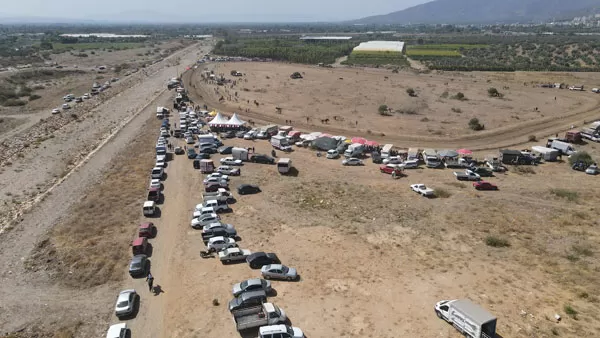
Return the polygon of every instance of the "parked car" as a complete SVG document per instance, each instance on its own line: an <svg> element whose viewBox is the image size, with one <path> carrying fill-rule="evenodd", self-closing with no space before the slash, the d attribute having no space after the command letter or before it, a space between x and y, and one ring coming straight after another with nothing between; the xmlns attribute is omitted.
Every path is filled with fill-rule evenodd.
<svg viewBox="0 0 600 338"><path fill-rule="evenodd" d="M250 267L254 269L262 268L262 266L273 264L279 264L281 263L279 259L275 253L256 252L248 256L246 260Z"/></svg>
<svg viewBox="0 0 600 338"><path fill-rule="evenodd" d="M234 135L238 138L244 138L244 136L246 133L246 131L242 130L243 131L239 131Z"/></svg>
<svg viewBox="0 0 600 338"><path fill-rule="evenodd" d="M435 193L433 189L428 188L425 184L412 184L410 186L413 191L418 193L425 197L430 197L434 196Z"/></svg>
<svg viewBox="0 0 600 338"><path fill-rule="evenodd" d="M115 313L118 318L129 316L133 314L136 304L138 300L138 295L134 289L129 289L120 292L117 298L115 309Z"/></svg>
<svg viewBox="0 0 600 338"><path fill-rule="evenodd" d="M276 325L264 326L259 328L259 338L304 338L305 336L300 328L294 327L287 325L281 324Z"/></svg>
<svg viewBox="0 0 600 338"><path fill-rule="evenodd" d="M157 212L155 202L153 201L145 201L143 205L143 215L146 216L154 216L156 213Z"/></svg>
<svg viewBox="0 0 600 338"><path fill-rule="evenodd" d="M71 107L68 103L64 103L63 105L62 103L62 109L65 110L70 109Z"/></svg>
<svg viewBox="0 0 600 338"><path fill-rule="evenodd" d="M490 177L494 176L493 171L487 168L483 167L473 167L475 168L466 169L466 173L469 174L477 174L481 177Z"/></svg>
<svg viewBox="0 0 600 338"><path fill-rule="evenodd" d="M218 237L231 238L235 240L236 236L237 238L237 233L235 229L231 228L221 227L215 227L207 230L203 230L202 234L202 238L205 243L207 243L210 239Z"/></svg>
<svg viewBox="0 0 600 338"><path fill-rule="evenodd" d="M211 154L203 152L196 154L196 158L197 160L206 159L210 159L211 155Z"/></svg>
<svg viewBox="0 0 600 338"><path fill-rule="evenodd" d="M174 151L175 155L181 155L185 153L184 149L181 147L178 146L174 148Z"/></svg>
<svg viewBox="0 0 600 338"><path fill-rule="evenodd" d="M220 217L216 214L209 214L207 215L203 215L199 217L195 218L192 219L191 223L191 227L195 229L199 229L206 225L220 221Z"/></svg>
<svg viewBox="0 0 600 338"><path fill-rule="evenodd" d="M242 184L237 187L237 191L239 195L253 194L261 192L261 190L258 186L254 185L246 184Z"/></svg>
<svg viewBox="0 0 600 338"><path fill-rule="evenodd" d="M257 155L253 155L250 157L250 161L254 163L270 164L274 164L275 163L275 159L269 156L261 154L255 154Z"/></svg>
<svg viewBox="0 0 600 338"><path fill-rule="evenodd" d="M236 297L240 294L244 292L254 291L259 290L264 290L268 295L272 290L271 283L270 281L258 278L252 278L254 279L249 279L233 285L232 292L234 297Z"/></svg>
<svg viewBox="0 0 600 338"><path fill-rule="evenodd" d="M225 174L223 174L219 172L214 172L208 175L207 175L205 180L209 178L218 178L221 180L229 181L229 176Z"/></svg>
<svg viewBox="0 0 600 338"><path fill-rule="evenodd" d="M230 312L244 308L259 305L267 301L267 296L265 290L257 290L255 291L245 292L236 297L230 301L228 307Z"/></svg>
<svg viewBox="0 0 600 338"><path fill-rule="evenodd" d="M75 100L76 103L80 103L83 102L83 98L81 97L76 97Z"/></svg>
<svg viewBox="0 0 600 338"><path fill-rule="evenodd" d="M231 154L232 152L233 146L225 146L218 148L218 150L219 154L223 154L223 155L227 154Z"/></svg>
<svg viewBox="0 0 600 338"><path fill-rule="evenodd" d="M52 110L52 114L57 114L61 113L60 109L56 108Z"/></svg>
<svg viewBox="0 0 600 338"><path fill-rule="evenodd" d="M185 138L185 142L188 144L194 144L195 142L194 138L190 136Z"/></svg>
<svg viewBox="0 0 600 338"><path fill-rule="evenodd" d="M131 259L129 266L129 273L131 277L145 277L149 270L150 266L150 262L147 257L147 255L142 254L136 255Z"/></svg>
<svg viewBox="0 0 600 338"><path fill-rule="evenodd" d="M222 133L221 133L220 137L223 138L232 138L236 137L236 132L234 131L230 131Z"/></svg>
<svg viewBox="0 0 600 338"><path fill-rule="evenodd" d="M211 177L208 177L203 180L203 184L206 186L211 185L219 185L222 187L226 187L229 185L228 184L227 180L221 177L215 176Z"/></svg>
<svg viewBox="0 0 600 338"><path fill-rule="evenodd" d="M457 180L468 181L478 181L481 179L479 174L478 174L471 172L461 173L463 172L454 172L455 177L456 175Z"/></svg>
<svg viewBox="0 0 600 338"><path fill-rule="evenodd" d="M223 250L218 253L219 259L221 262L225 263L229 263L239 261L245 261L247 257L251 254L251 251L246 249L234 248L230 248Z"/></svg>
<svg viewBox="0 0 600 338"><path fill-rule="evenodd" d="M114 324L110 326L107 332L106 338L128 338L132 335L130 335L130 331L127 327L127 323L123 322L123 323Z"/></svg>
<svg viewBox="0 0 600 338"><path fill-rule="evenodd" d="M188 148L187 151L187 155L188 159L196 159L197 155L196 150L192 148Z"/></svg>
<svg viewBox="0 0 600 338"><path fill-rule="evenodd" d="M164 172L163 168L159 167L154 167L151 172L151 178L156 179L162 179L163 177Z"/></svg>
<svg viewBox="0 0 600 338"><path fill-rule="evenodd" d="M207 244L207 250L211 250L220 251L224 249L235 247L237 247L237 245L235 239L221 236L216 237L210 238Z"/></svg>
<svg viewBox="0 0 600 338"><path fill-rule="evenodd" d="M239 176L241 171L240 168L236 167L235 168L230 166L224 165L223 166L219 166L216 170L217 172L225 175L234 176Z"/></svg>
<svg viewBox="0 0 600 338"><path fill-rule="evenodd" d="M594 165L590 165L587 169L586 167L585 173L591 175L596 175L600 173L600 171L597 165L596 164L592 164Z"/></svg>
<svg viewBox="0 0 600 338"><path fill-rule="evenodd" d="M261 273L264 279L270 279L291 280L295 280L299 277L295 268L290 268L284 265L278 264L269 264L271 265L266 265L261 268Z"/></svg>
<svg viewBox="0 0 600 338"><path fill-rule="evenodd" d="M141 224L140 225L138 229L138 237L153 238L155 237L157 233L157 229L153 222L146 222Z"/></svg>
<svg viewBox="0 0 600 338"><path fill-rule="evenodd" d="M226 157L220 159L220 163L224 165L228 165L239 166L243 165L243 164L242 160L236 159L235 159L232 157Z"/></svg>
<svg viewBox="0 0 600 338"><path fill-rule="evenodd" d="M356 166L363 165L363 161L357 158L347 158L349 159L345 159L342 161L342 165L347 166Z"/></svg>
<svg viewBox="0 0 600 338"><path fill-rule="evenodd" d="M203 226L202 230L205 231L215 228L221 227L234 230L235 232L235 228L232 224L224 223L220 222L217 222L213 223Z"/></svg>
<svg viewBox="0 0 600 338"><path fill-rule="evenodd" d="M473 187L477 190L498 190L498 187L490 182L484 181L473 182Z"/></svg>
<svg viewBox="0 0 600 338"><path fill-rule="evenodd" d="M402 162L402 158L399 156L390 156L390 157L383 159L382 162L384 164L401 164Z"/></svg>
<svg viewBox="0 0 600 338"><path fill-rule="evenodd" d="M402 170L402 168L400 165L394 164L386 164L379 167L381 173L391 174L395 172L395 171L397 172Z"/></svg>
<svg viewBox="0 0 600 338"><path fill-rule="evenodd" d="M327 151L326 159L336 159L340 157L340 156L339 152L335 149L331 149Z"/></svg>
<svg viewBox="0 0 600 338"><path fill-rule="evenodd" d="M400 165L405 169L415 169L419 168L419 161L417 160L406 160Z"/></svg>

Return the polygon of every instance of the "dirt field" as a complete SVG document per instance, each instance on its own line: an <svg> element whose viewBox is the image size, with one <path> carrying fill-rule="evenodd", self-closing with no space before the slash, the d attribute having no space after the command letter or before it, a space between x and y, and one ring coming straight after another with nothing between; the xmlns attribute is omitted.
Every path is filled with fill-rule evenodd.
<svg viewBox="0 0 600 338"><path fill-rule="evenodd" d="M412 72L393 73L387 70L348 68L327 69L316 67L288 64L256 63L224 63L207 65L206 69L230 78L229 73L233 69L245 73L244 77L232 79L239 81L233 88L214 84L195 88L198 94L226 111L237 111L247 118L284 124L289 120L299 129L316 130L349 136L362 136L382 142L391 142L399 146L448 147L488 150L526 142L530 134L541 138L600 117L600 96L589 92L575 92L564 90L537 88L533 84L553 82L583 83L589 86L596 85L593 74L512 73L508 74L472 73L421 74ZM469 129L468 121L477 117L486 130L476 132ZM486 91L493 86L503 94L504 98L491 98ZM378 114L378 107L383 104L392 109L391 117ZM199 69L193 73L190 83L203 83ZM288 76L295 71L303 72L304 79L293 80ZM419 97L408 97L407 88L413 88ZM460 91L468 100L451 99ZM222 96L225 100L220 105L218 99ZM280 115L276 111L276 107L282 108Z"/></svg>

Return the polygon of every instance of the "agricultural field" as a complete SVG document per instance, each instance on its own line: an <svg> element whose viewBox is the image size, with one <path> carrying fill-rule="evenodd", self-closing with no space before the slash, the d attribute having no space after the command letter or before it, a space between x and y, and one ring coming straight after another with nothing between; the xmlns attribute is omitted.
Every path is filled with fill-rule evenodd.
<svg viewBox="0 0 600 338"><path fill-rule="evenodd" d="M384 51L355 51L350 54L348 58L344 63L350 65L386 65L407 66L408 64L405 56L398 52Z"/></svg>
<svg viewBox="0 0 600 338"><path fill-rule="evenodd" d="M119 50L139 48L143 47L147 44L143 42L93 42L71 43L62 43L58 42L53 44L53 52L61 52L71 50L93 50L98 49L115 50Z"/></svg>

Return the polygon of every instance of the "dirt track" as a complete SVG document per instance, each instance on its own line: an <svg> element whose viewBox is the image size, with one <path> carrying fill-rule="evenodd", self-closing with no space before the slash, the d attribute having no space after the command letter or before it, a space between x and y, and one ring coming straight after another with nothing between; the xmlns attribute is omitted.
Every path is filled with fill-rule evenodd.
<svg viewBox="0 0 600 338"><path fill-rule="evenodd" d="M326 132L335 135L360 136L383 143L392 143L401 147L415 147L443 149L448 148L452 149L465 148L477 151L495 150L508 147L512 147L527 143L527 136L536 135L538 139L568 130L571 125L581 126L584 121L590 121L600 118L600 96L591 94L591 98L596 103L556 116L550 116L529 121L523 121L476 133L449 138L405 134L400 134L380 136L376 133L369 133L365 130L347 129L324 124L308 124L303 120L294 122L294 127L301 130ZM190 91L193 100L205 100L209 106L227 112L238 111L243 118L282 125L286 124L286 116L266 113L257 109L241 112L231 103L220 103L216 94L212 91L212 87L199 84L203 82L200 77L203 67L198 68L184 75L184 80ZM343 110L336 113L343 114ZM272 66L277 68L277 63Z"/></svg>

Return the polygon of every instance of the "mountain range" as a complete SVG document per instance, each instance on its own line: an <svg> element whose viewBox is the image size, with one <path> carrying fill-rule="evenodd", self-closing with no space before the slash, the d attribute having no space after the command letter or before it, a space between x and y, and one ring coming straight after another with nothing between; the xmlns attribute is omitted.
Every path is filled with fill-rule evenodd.
<svg viewBox="0 0 600 338"><path fill-rule="evenodd" d="M562 19L569 19L582 13L600 13L600 0L594 0L470 0L436 0L399 11L383 15L372 16L353 21L356 24L480 24L544 22Z"/></svg>

